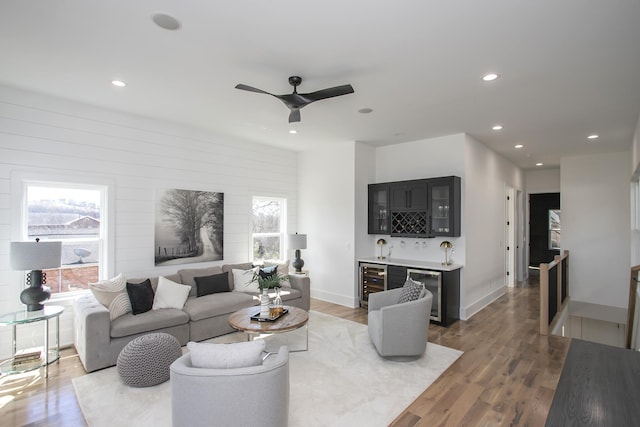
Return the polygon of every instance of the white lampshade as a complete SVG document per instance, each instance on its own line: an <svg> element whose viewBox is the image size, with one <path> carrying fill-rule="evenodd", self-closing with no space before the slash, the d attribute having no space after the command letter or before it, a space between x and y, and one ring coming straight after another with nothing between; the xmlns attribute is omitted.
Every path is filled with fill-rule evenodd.
<svg viewBox="0 0 640 427"><path fill-rule="evenodd" d="M61 263L61 242L10 242L10 264L13 269L18 270L40 270L60 267Z"/></svg>
<svg viewBox="0 0 640 427"><path fill-rule="evenodd" d="M306 249L307 245L307 235L305 234L299 234L295 233L297 234L289 234L288 237L288 245L289 249L295 250L296 249Z"/></svg>

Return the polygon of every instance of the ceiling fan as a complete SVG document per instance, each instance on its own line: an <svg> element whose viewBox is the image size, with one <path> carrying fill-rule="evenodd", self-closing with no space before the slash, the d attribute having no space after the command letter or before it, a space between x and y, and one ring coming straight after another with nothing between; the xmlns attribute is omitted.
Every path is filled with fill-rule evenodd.
<svg viewBox="0 0 640 427"><path fill-rule="evenodd" d="M236 85L235 88L252 92L267 94L275 97L281 100L290 110L289 123L300 121L300 109L313 102L324 99L354 93L352 86L348 84L320 90L314 92L303 94L297 93L297 86L301 84L302 78L298 76L292 76L287 80L294 88L292 94L277 95L243 84Z"/></svg>

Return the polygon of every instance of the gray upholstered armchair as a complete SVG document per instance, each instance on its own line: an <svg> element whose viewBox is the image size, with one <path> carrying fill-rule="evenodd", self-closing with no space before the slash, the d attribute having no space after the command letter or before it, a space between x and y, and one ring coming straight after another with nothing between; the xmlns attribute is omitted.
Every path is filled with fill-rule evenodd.
<svg viewBox="0 0 640 427"><path fill-rule="evenodd" d="M176 360L170 367L173 427L226 426L287 426L289 407L289 348L283 345L277 354L273 354L264 361L263 365L250 367L230 369L217 369L195 368L191 366L191 360L189 352Z"/></svg>
<svg viewBox="0 0 640 427"><path fill-rule="evenodd" d="M433 296L428 290L424 290L417 300L401 303L397 303L402 293L402 287L381 292L371 293L368 300L368 330L371 340L379 354L384 357L397 356L420 356L426 349L430 314Z"/></svg>

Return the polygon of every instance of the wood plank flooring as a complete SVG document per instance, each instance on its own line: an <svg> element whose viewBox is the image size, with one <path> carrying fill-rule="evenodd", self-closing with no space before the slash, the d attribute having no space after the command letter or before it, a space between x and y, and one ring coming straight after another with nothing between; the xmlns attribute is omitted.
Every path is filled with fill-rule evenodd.
<svg viewBox="0 0 640 427"><path fill-rule="evenodd" d="M392 427L429 426L544 426L570 342L568 338L540 336L537 331L539 294L537 285L510 288L505 295L467 321L458 321L448 328L430 325L429 341L465 351L462 357L457 361L392 423ZM51 366L47 382L38 376L21 379L16 378L0 386L0 418L2 426L86 426L75 396L71 379L85 374L74 349L65 349L60 362ZM366 324L367 314L365 309L353 309L313 299L311 309L346 319Z"/></svg>
<svg viewBox="0 0 640 427"><path fill-rule="evenodd" d="M640 414L637 398L640 393L640 356L639 352L597 343L573 339L567 354L567 357L549 413L546 424L547 427L564 427L573 426L580 427L603 426L631 426L638 425Z"/></svg>

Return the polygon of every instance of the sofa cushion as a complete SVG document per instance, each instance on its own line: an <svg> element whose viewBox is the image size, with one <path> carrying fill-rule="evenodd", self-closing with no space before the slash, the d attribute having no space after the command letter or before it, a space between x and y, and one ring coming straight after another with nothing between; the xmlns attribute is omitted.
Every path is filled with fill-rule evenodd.
<svg viewBox="0 0 640 427"><path fill-rule="evenodd" d="M126 279L121 273L112 279L98 281L98 282L88 284L91 291L96 299L109 310L110 320L113 320L123 315L132 311L132 309L126 287Z"/></svg>
<svg viewBox="0 0 640 427"><path fill-rule="evenodd" d="M295 299L298 299L302 297L302 296L301 292L297 289L286 287L281 290L280 294L283 301L284 302ZM269 294L270 294L271 297L271 291ZM274 295L275 297L275 292Z"/></svg>
<svg viewBox="0 0 640 427"><path fill-rule="evenodd" d="M225 292L230 292L228 278L229 272L224 272L220 274L216 274L208 276L194 278L196 283L197 292L196 296L199 297L216 293Z"/></svg>
<svg viewBox="0 0 640 427"><path fill-rule="evenodd" d="M221 266L212 266L212 267L192 269L182 269L177 272L181 279L180 282L184 284L192 287L189 296L195 297L197 294L197 289L195 279L195 277L201 277L224 273L223 272Z"/></svg>
<svg viewBox="0 0 640 427"><path fill-rule="evenodd" d="M123 337L127 336L185 324L189 322L189 315L181 310L168 308L168 309L151 310L135 316L131 313L127 314L116 319L111 324L111 330L110 334L112 338Z"/></svg>
<svg viewBox="0 0 640 427"><path fill-rule="evenodd" d="M416 300L420 298L424 289L424 285L420 282L415 281L411 279L407 279L403 287L402 286L402 291L398 301L398 303L402 303Z"/></svg>
<svg viewBox="0 0 640 427"><path fill-rule="evenodd" d="M196 321L221 315L229 314L240 309L258 304L259 301L249 294L238 292L227 292L208 295L197 298L189 297L182 310L189 314L191 321Z"/></svg>
<svg viewBox="0 0 640 427"><path fill-rule="evenodd" d="M191 365L195 368L220 369L229 369L249 367L262 365L262 354L265 349L267 343L262 339L252 341L226 344L188 342L187 347L189 351L191 360Z"/></svg>
<svg viewBox="0 0 640 427"><path fill-rule="evenodd" d="M235 279L233 276L232 271L233 269L244 270L248 270L254 268L253 263L246 263L226 264L222 266L222 270L229 273L229 288L232 292L235 288Z"/></svg>
<svg viewBox="0 0 640 427"><path fill-rule="evenodd" d="M133 315L144 313L152 309L154 298L154 292L149 279L147 279L141 283L131 283L127 282L126 286L131 304Z"/></svg>
<svg viewBox="0 0 640 427"><path fill-rule="evenodd" d="M246 270L232 269L232 274L234 278L234 291L238 292L253 293L259 292L258 282L253 280L258 271L258 267Z"/></svg>
<svg viewBox="0 0 640 427"><path fill-rule="evenodd" d="M154 310L168 308L182 309L187 298L191 288L187 285L183 285L172 281L160 275L158 282L158 285L156 290L152 309Z"/></svg>

